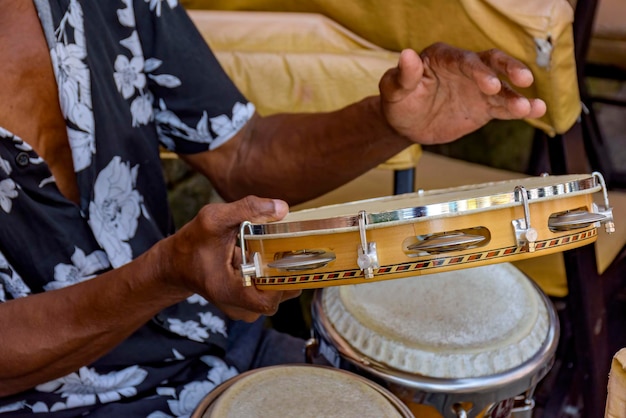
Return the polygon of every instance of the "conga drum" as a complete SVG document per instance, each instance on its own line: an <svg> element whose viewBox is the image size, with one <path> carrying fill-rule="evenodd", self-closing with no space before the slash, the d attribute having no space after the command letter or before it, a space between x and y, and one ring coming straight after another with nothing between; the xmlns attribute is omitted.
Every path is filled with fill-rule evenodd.
<svg viewBox="0 0 626 418"><path fill-rule="evenodd" d="M508 417L513 409L519 416L530 417L534 405L532 395L537 384L548 372L552 366L559 336L558 318L551 302L535 284L510 263L496 264L389 281L318 289L313 297L312 310L314 339L310 356L323 356L335 367L359 373L383 385L409 406L416 417Z"/></svg>
<svg viewBox="0 0 626 418"><path fill-rule="evenodd" d="M319 365L294 365L272 366L248 371L223 383L205 397L190 418L250 418L287 417L310 418L328 417L345 418L409 418L413 417L409 409L391 393L380 385L353 373Z"/></svg>
<svg viewBox="0 0 626 418"><path fill-rule="evenodd" d="M244 284L266 290L289 290L354 284L421 275L517 260L560 252L592 243L597 239L597 229L603 223L608 233L614 230L612 211L608 202L604 181L599 173L577 175L543 176L420 192L352 202L292 212L280 221L263 224L242 223L240 233ZM605 206L598 206L593 199L593 194L604 190Z"/></svg>

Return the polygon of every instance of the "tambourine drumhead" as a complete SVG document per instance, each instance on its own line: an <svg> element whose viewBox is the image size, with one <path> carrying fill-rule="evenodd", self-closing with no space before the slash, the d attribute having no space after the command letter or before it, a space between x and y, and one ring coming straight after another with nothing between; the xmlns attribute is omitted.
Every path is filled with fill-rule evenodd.
<svg viewBox="0 0 626 418"><path fill-rule="evenodd" d="M597 226L608 219L594 204L592 194L602 189L595 175L577 175L536 177L365 200L290 213L284 220L265 224L242 223L240 240L247 278L260 289L290 290L362 283L428 274L525 259L567 250L593 243L597 238ZM248 254L254 263L248 263Z"/></svg>
<svg viewBox="0 0 626 418"><path fill-rule="evenodd" d="M413 416L406 406L385 389L372 382L354 374L340 370L321 366L307 365L286 365L268 367L250 371L224 383L226 387L217 389L213 399L207 398L198 408L193 417L214 418L255 418L294 416L305 418L329 417L346 418L361 418L365 417L378 418L408 418Z"/></svg>
<svg viewBox="0 0 626 418"><path fill-rule="evenodd" d="M520 205L520 198L515 189L518 184L525 187L532 201L556 199L561 198L565 195L572 196L597 192L601 189L594 177L587 174L580 175L543 176L463 186L369 199L290 212L283 220L262 225L255 225L255 234L287 234L296 236L302 233L321 232L330 229L337 231L343 228L352 228L358 225L356 218L360 211L365 211L368 217L368 225L374 227L378 224L388 225L394 222L403 222L427 217L452 216L464 213L486 211L493 209Z"/></svg>
<svg viewBox="0 0 626 418"><path fill-rule="evenodd" d="M440 273L416 278L407 278L384 282L328 288L324 290L322 304L325 314L337 333L357 351L393 369L438 378L466 378L497 374L515 368L533 356L541 347L548 336L550 322L546 306L536 289L520 271L508 263Z"/></svg>

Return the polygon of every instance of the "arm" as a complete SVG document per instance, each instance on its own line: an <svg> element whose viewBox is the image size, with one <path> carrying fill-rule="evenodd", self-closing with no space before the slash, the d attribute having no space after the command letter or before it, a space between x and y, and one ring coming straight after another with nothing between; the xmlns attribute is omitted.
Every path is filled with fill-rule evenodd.
<svg viewBox="0 0 626 418"><path fill-rule="evenodd" d="M210 205L201 210L197 217L175 234L161 241L141 256L124 266L78 284L61 289L37 294L0 304L0 328L4 336L0 349L0 396L5 396L70 373L102 356L140 327L162 309L188 297L193 293L201 294L233 318L253 321L261 314L273 314L282 300L297 296L300 292L262 292L253 288L243 288L238 267L241 261L236 251L237 226L246 217L262 222L279 219L288 211L285 203L250 197L232 204Z"/></svg>
<svg viewBox="0 0 626 418"><path fill-rule="evenodd" d="M235 138L216 150L182 157L194 167L209 177L222 196L229 200L252 194L284 199L292 204L304 201L336 188L388 159L412 143L431 144L452 141L479 128L494 118L511 119L540 117L545 111L545 105L541 100L524 98L499 78L507 78L514 87L527 87L533 82L532 75L523 64L494 49L477 54L436 43L418 55L409 49L402 52L398 67L389 70L380 81L380 95L368 98L334 112L309 114L279 114L266 117L256 116Z"/></svg>

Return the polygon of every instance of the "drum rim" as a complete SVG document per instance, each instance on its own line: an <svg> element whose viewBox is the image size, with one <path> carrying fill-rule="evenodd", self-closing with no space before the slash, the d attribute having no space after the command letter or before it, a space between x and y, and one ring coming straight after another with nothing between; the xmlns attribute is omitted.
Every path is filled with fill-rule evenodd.
<svg viewBox="0 0 626 418"><path fill-rule="evenodd" d="M322 294L325 289L316 289L311 306L312 312L312 327L314 332L318 333L317 338L321 338L320 344L327 343L336 351L339 357L357 368L375 376L384 381L428 393L439 394L468 394L490 392L498 392L505 398L510 398L518 395L524 390L533 386L547 374L551 367L556 351L560 334L560 325L556 311L551 301L539 287L536 283L529 279L532 285L538 292L541 300L545 305L549 319L548 333L541 346L534 355L519 365L505 371L489 375L467 378L440 378L413 374L400 370L394 369L361 353L351 346L334 328L322 308ZM520 387L525 388L520 391Z"/></svg>
<svg viewBox="0 0 626 418"><path fill-rule="evenodd" d="M370 202L392 200L396 199L400 196L420 198L425 195L432 195L476 189L486 191L480 195L462 200L451 200L420 206L398 208L388 211L365 213L365 222L369 228L383 227L390 225L435 218L517 206L521 204L519 194L514 190L517 184L523 185L524 181L538 179L538 176L518 179L462 186L446 189L437 189L371 199L361 200L348 203L356 207L360 204L365 205ZM291 236L304 233L348 232L358 230L359 226L359 209L352 215L341 215L333 217L290 221L289 219L265 224L252 224L245 238L252 239L258 236ZM558 175L548 177L558 181L552 184L527 189L529 204L566 195L588 194L599 191L601 187L594 175ZM492 194L487 193L492 186L511 184L511 192ZM319 209L342 206L344 204L335 204L312 209L303 210L298 213L313 213Z"/></svg>
<svg viewBox="0 0 626 418"><path fill-rule="evenodd" d="M267 366L249 370L239 374L223 382L206 395L194 410L189 418L202 418L212 404L217 398L234 384L248 376L267 370L275 369L296 368L318 368L331 370L334 372L339 372L348 375L358 381L365 384L380 394L397 410L399 414L405 418L413 418L414 416L406 404L404 403L395 395L391 391L379 384L364 377L352 372L324 365L304 363L292 363L288 364Z"/></svg>

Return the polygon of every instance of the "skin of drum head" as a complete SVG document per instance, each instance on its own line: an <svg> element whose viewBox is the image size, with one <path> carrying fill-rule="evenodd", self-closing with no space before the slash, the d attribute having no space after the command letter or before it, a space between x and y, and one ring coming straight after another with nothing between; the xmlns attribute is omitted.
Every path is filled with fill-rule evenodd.
<svg viewBox="0 0 626 418"><path fill-rule="evenodd" d="M438 273L424 276L324 289L322 301L325 314L337 333L355 350L376 361L397 370L439 378L464 378L491 375L507 371L521 364L533 356L541 347L548 335L550 322L548 311L539 292L523 273L507 262L469 269Z"/></svg>
<svg viewBox="0 0 626 418"><path fill-rule="evenodd" d="M350 418L363 418L408 417L411 413L402 413L389 399L394 396L375 384L350 373L326 367L305 365L289 365L268 367L255 370L238 379L223 392L203 415L203 418L241 418L298 416L302 418L325 417ZM397 399L401 408L405 408Z"/></svg>

